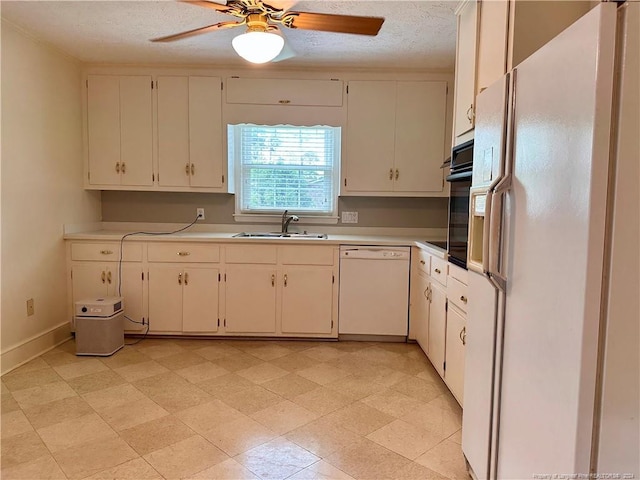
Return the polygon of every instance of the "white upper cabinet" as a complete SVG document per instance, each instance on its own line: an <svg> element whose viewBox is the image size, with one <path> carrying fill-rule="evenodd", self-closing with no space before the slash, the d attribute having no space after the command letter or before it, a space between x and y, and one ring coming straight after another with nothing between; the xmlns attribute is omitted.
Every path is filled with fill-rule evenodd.
<svg viewBox="0 0 640 480"><path fill-rule="evenodd" d="M220 77L159 76L158 81L158 111L157 115L158 129L158 185L167 189L184 190L223 191L224 180L222 137L221 88Z"/></svg>
<svg viewBox="0 0 640 480"><path fill-rule="evenodd" d="M474 128L474 109L476 65L477 23L477 4L476 0L471 0L462 4L457 13L457 44L455 70L455 92L454 115L454 144L462 143L468 139L464 134Z"/></svg>
<svg viewBox="0 0 640 480"><path fill-rule="evenodd" d="M594 4L589 1L547 1L487 0L464 0L456 10L458 30L457 36L456 69L453 145L459 145L473 138L474 134L476 105L475 97L587 12Z"/></svg>
<svg viewBox="0 0 640 480"><path fill-rule="evenodd" d="M322 106L337 107L342 106L342 101L343 82L339 80L319 80L267 79L245 78L231 77L226 80L226 103L233 104L276 105L305 106Z"/></svg>
<svg viewBox="0 0 640 480"><path fill-rule="evenodd" d="M445 81L351 81L349 85L348 95L346 145L344 149L342 195L417 196L437 196L445 194L443 172L440 167L444 159L447 85Z"/></svg>
<svg viewBox="0 0 640 480"><path fill-rule="evenodd" d="M88 166L86 178L86 188L144 187L153 185L153 124L152 81L150 76L89 75L87 79L87 136Z"/></svg>

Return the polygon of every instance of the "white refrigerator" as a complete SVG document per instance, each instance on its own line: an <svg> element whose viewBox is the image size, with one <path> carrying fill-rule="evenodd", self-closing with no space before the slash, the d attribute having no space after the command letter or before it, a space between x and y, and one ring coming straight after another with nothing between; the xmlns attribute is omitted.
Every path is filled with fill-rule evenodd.
<svg viewBox="0 0 640 480"><path fill-rule="evenodd" d="M468 265L470 270L462 438L462 448L472 476L480 479L589 478L588 474L620 474L619 478L640 478L639 405L639 273L640 109L639 101L640 3L621 5L603 2L515 68L507 76L478 95L471 196Z"/></svg>

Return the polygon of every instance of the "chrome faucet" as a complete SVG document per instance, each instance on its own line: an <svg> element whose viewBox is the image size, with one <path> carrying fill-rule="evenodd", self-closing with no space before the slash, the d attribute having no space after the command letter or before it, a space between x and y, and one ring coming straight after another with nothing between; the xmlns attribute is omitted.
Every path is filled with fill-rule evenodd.
<svg viewBox="0 0 640 480"><path fill-rule="evenodd" d="M288 231L289 224L293 221L293 222L297 222L299 221L299 217L295 215L288 215L288 210L284 210L282 217L281 226L281 233L286 234Z"/></svg>

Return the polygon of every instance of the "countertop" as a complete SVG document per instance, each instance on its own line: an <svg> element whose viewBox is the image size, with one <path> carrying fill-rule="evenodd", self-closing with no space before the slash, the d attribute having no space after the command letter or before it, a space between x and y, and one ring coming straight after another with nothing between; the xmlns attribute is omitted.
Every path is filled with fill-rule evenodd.
<svg viewBox="0 0 640 480"><path fill-rule="evenodd" d="M335 245L370 245L393 246L417 246L441 258L446 258L446 250L431 242L443 242L440 238L421 238L414 234L410 235L389 235L388 231L383 234L351 234L329 233L327 238L288 238L234 237L238 232L216 232L196 231L165 234L158 234L161 232L151 232L151 234L132 234L135 230L101 229L72 233L65 233L64 239L70 241L120 241L124 235L129 234L124 241L165 242L197 242L258 244ZM264 231L270 231L267 227ZM310 229L310 233L316 232Z"/></svg>

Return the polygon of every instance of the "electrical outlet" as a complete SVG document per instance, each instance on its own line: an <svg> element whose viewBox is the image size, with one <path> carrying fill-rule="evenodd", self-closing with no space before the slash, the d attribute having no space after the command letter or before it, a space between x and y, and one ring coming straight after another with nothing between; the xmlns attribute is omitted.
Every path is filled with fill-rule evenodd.
<svg viewBox="0 0 640 480"><path fill-rule="evenodd" d="M344 212L343 210L342 215L342 223L348 223L357 224L358 222L358 212Z"/></svg>
<svg viewBox="0 0 640 480"><path fill-rule="evenodd" d="M26 303L27 312L27 316L33 316L35 312L34 303L34 299L32 298L30 299L28 299Z"/></svg>
<svg viewBox="0 0 640 480"><path fill-rule="evenodd" d="M197 218L200 220L204 220L205 218L204 208L197 208Z"/></svg>

